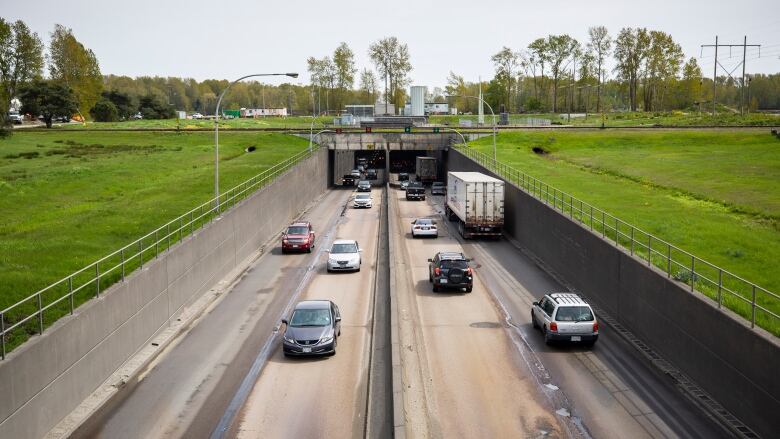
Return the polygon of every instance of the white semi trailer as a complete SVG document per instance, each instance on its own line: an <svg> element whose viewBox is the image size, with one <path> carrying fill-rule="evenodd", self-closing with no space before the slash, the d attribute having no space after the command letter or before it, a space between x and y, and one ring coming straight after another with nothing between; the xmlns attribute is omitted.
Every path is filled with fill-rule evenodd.
<svg viewBox="0 0 780 439"><path fill-rule="evenodd" d="M478 172L447 172L447 200L445 211L447 218L451 221L458 221L458 230L464 238L471 238L477 236L486 236L501 237L504 221L504 205L505 187L503 181Z"/></svg>

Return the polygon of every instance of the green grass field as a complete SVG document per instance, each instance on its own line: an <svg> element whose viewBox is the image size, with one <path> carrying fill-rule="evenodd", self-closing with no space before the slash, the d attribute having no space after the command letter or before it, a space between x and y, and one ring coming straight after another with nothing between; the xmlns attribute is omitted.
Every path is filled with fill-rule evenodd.
<svg viewBox="0 0 780 439"><path fill-rule="evenodd" d="M609 127L643 126L650 127L660 126L671 127L720 126L780 126L780 116L776 115L754 113L743 116L732 113L720 113L715 116L707 114L672 112L657 112L653 113L637 112L627 112L625 113L608 113L603 120L604 126ZM546 114L516 114L510 115L509 124L527 124L526 118L548 119L557 124L587 127L599 127L602 123L602 117L598 114L591 114L579 117L566 118L565 112L561 118L558 114L544 113ZM460 116L430 116L429 123L457 126L462 118L476 123L478 116L474 115L462 115ZM492 126L492 115L486 113L485 121L488 126Z"/></svg>
<svg viewBox="0 0 780 439"><path fill-rule="evenodd" d="M49 132L17 132L9 138L0 141L0 280L0 310L129 243L213 197L213 137L212 133L84 132L58 130ZM309 143L304 139L276 133L245 133L231 132L220 135L220 188L226 190L306 148ZM256 152L244 152L247 146L256 146Z"/></svg>
<svg viewBox="0 0 780 439"><path fill-rule="evenodd" d="M201 129L213 130L215 121L206 119L196 120L188 119L184 120L172 119L164 119L162 120L135 120L119 122L88 122L87 124L73 123L57 125L55 129L65 129L78 130L86 128L91 129L178 129L184 130ZM289 129L308 129L313 121L311 116L291 116L289 117L241 118L229 119L220 119L220 129L259 129L266 128ZM329 117L316 117L315 127L333 124L333 116Z"/></svg>
<svg viewBox="0 0 780 439"><path fill-rule="evenodd" d="M775 293L780 293L780 273L777 262L780 258L780 141L764 129L746 131L710 130L683 131L663 130L648 132L626 131L527 131L500 133L498 139L498 159L648 232ZM756 320L777 335L780 331L780 322L759 312ZM492 155L492 139L487 136L469 145ZM780 302L759 294L757 300L780 314ZM749 308L726 301L744 315L749 315ZM534 153L534 147L545 153Z"/></svg>

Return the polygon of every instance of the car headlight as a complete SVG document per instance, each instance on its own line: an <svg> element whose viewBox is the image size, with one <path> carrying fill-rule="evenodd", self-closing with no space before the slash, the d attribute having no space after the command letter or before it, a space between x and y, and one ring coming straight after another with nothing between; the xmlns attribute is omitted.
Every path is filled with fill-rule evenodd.
<svg viewBox="0 0 780 439"><path fill-rule="evenodd" d="M291 338L290 338L285 334L284 336L283 334L284 341L289 342L287 343L295 344L295 340Z"/></svg>
<svg viewBox="0 0 780 439"><path fill-rule="evenodd" d="M320 344L324 344L332 342L334 338L333 336L329 336L320 339Z"/></svg>

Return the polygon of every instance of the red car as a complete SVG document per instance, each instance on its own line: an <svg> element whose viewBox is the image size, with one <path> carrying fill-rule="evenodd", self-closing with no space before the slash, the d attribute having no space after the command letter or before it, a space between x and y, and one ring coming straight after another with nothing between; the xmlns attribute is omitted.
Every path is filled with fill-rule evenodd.
<svg viewBox="0 0 780 439"><path fill-rule="evenodd" d="M282 252L285 253L292 251L305 251L310 253L315 244L315 234L309 222L296 222L289 226L282 236Z"/></svg>

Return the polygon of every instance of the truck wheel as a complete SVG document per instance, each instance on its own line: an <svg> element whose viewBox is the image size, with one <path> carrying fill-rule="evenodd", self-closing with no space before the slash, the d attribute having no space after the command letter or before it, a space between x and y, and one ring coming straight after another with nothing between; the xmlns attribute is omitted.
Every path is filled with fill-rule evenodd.
<svg viewBox="0 0 780 439"><path fill-rule="evenodd" d="M473 287L472 286L468 286L466 289L467 294L468 293L472 292Z"/></svg>

